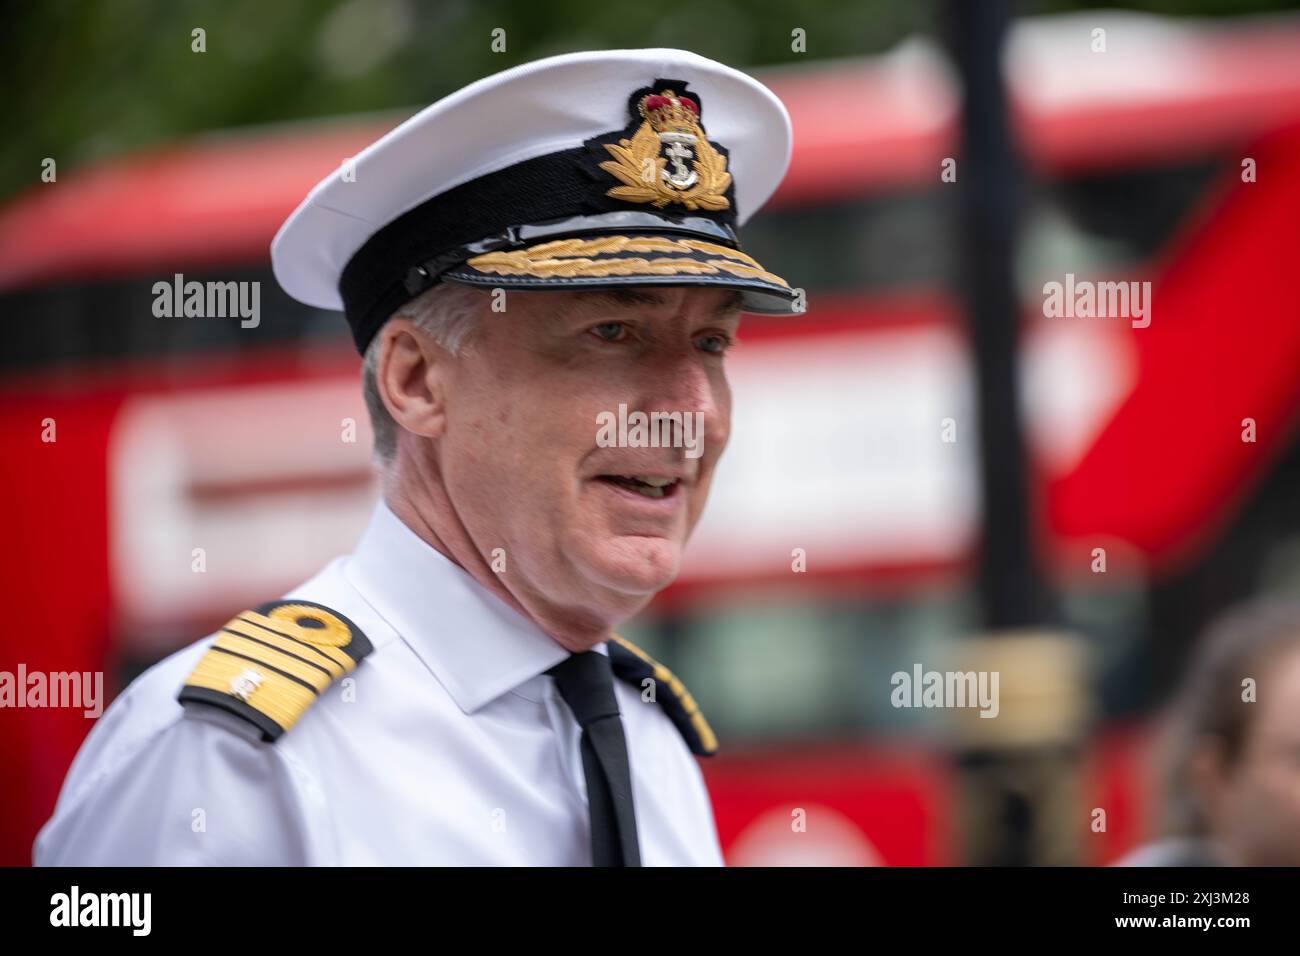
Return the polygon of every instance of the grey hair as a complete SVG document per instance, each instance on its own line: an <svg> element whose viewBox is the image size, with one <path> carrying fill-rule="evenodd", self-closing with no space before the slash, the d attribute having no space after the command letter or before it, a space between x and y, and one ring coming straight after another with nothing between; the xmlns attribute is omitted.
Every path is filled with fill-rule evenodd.
<svg viewBox="0 0 1300 956"><path fill-rule="evenodd" d="M485 293L475 287L456 282L443 282L432 287L395 311L390 318L407 318L453 356L458 355L477 330ZM389 464L396 455L397 425L385 406L378 388L377 371L381 347L381 336L376 334L363 355L362 382L363 394L372 426L374 458L382 466Z"/></svg>

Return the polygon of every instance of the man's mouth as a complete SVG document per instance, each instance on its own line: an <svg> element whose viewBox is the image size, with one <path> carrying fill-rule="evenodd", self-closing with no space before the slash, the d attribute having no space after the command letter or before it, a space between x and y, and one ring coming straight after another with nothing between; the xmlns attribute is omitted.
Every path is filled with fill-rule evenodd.
<svg viewBox="0 0 1300 956"><path fill-rule="evenodd" d="M679 484L678 479L667 477L643 475L600 475L598 480L617 485L628 489L649 498L661 498L673 496Z"/></svg>

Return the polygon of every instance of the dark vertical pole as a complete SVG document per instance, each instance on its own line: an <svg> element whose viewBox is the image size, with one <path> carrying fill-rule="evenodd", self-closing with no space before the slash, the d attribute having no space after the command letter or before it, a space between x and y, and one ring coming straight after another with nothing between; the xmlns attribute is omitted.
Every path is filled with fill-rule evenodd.
<svg viewBox="0 0 1300 956"><path fill-rule="evenodd" d="M961 246L962 280L976 371L983 519L979 588L987 628L998 629L1042 624L1049 615L1044 584L1033 559L1030 524L1030 504L1017 382L1018 305L1014 280L1014 259L1023 172L1011 139L1001 55L1008 23L1007 0L950 0L950 41L966 97L961 115L961 148L957 179L961 200Z"/></svg>
<svg viewBox="0 0 1300 956"><path fill-rule="evenodd" d="M1008 0L948 0L949 41L964 93L956 182L960 197L960 253L962 289L975 369L983 532L977 584L987 642L979 645L1004 664L1023 656L1015 652L1018 633L1050 625L1056 617L1043 574L1034 559L1033 508L1024 443L1017 377L1019 307L1013 271L1024 175L1011 135L1002 54L1009 21ZM1045 851L1045 834L1070 829L1073 806L1067 789L1068 751L1049 745L1047 734L1034 747L1012 746L990 726L986 737L964 740L957 753L966 831L965 861L975 864L1014 865L1061 861ZM1009 698L1002 720L1032 726L1040 716Z"/></svg>

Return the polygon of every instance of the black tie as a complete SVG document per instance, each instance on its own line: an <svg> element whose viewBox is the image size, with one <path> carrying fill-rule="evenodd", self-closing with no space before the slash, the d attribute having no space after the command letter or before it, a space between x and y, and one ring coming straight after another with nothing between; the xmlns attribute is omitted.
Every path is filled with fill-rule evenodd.
<svg viewBox="0 0 1300 956"><path fill-rule="evenodd" d="M593 866L641 866L626 740L614 691L612 668L608 657L595 650L572 655L546 672L555 677L557 688L582 729L581 748L590 815Z"/></svg>

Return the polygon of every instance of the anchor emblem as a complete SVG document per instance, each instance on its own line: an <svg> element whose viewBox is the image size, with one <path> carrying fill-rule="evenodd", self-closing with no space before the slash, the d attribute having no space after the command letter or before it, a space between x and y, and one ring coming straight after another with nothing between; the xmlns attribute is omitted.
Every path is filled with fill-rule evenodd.
<svg viewBox="0 0 1300 956"><path fill-rule="evenodd" d="M723 210L731 205L725 193L731 182L731 174L726 170L727 160L709 142L699 122L699 107L696 101L671 89L664 90L640 98L637 109L643 120L633 137L604 145L614 160L602 162L599 167L624 183L607 191L607 196L639 203L649 202L661 209L669 203L680 203L688 209Z"/></svg>
<svg viewBox="0 0 1300 956"><path fill-rule="evenodd" d="M684 142L694 143L694 136L687 138L679 134L661 133L660 140L670 143L663 151L674 169L671 174L666 167L662 172L664 179L672 186L680 190L689 189L698 179L698 174L693 170L686 167L683 160L693 159L694 153Z"/></svg>

